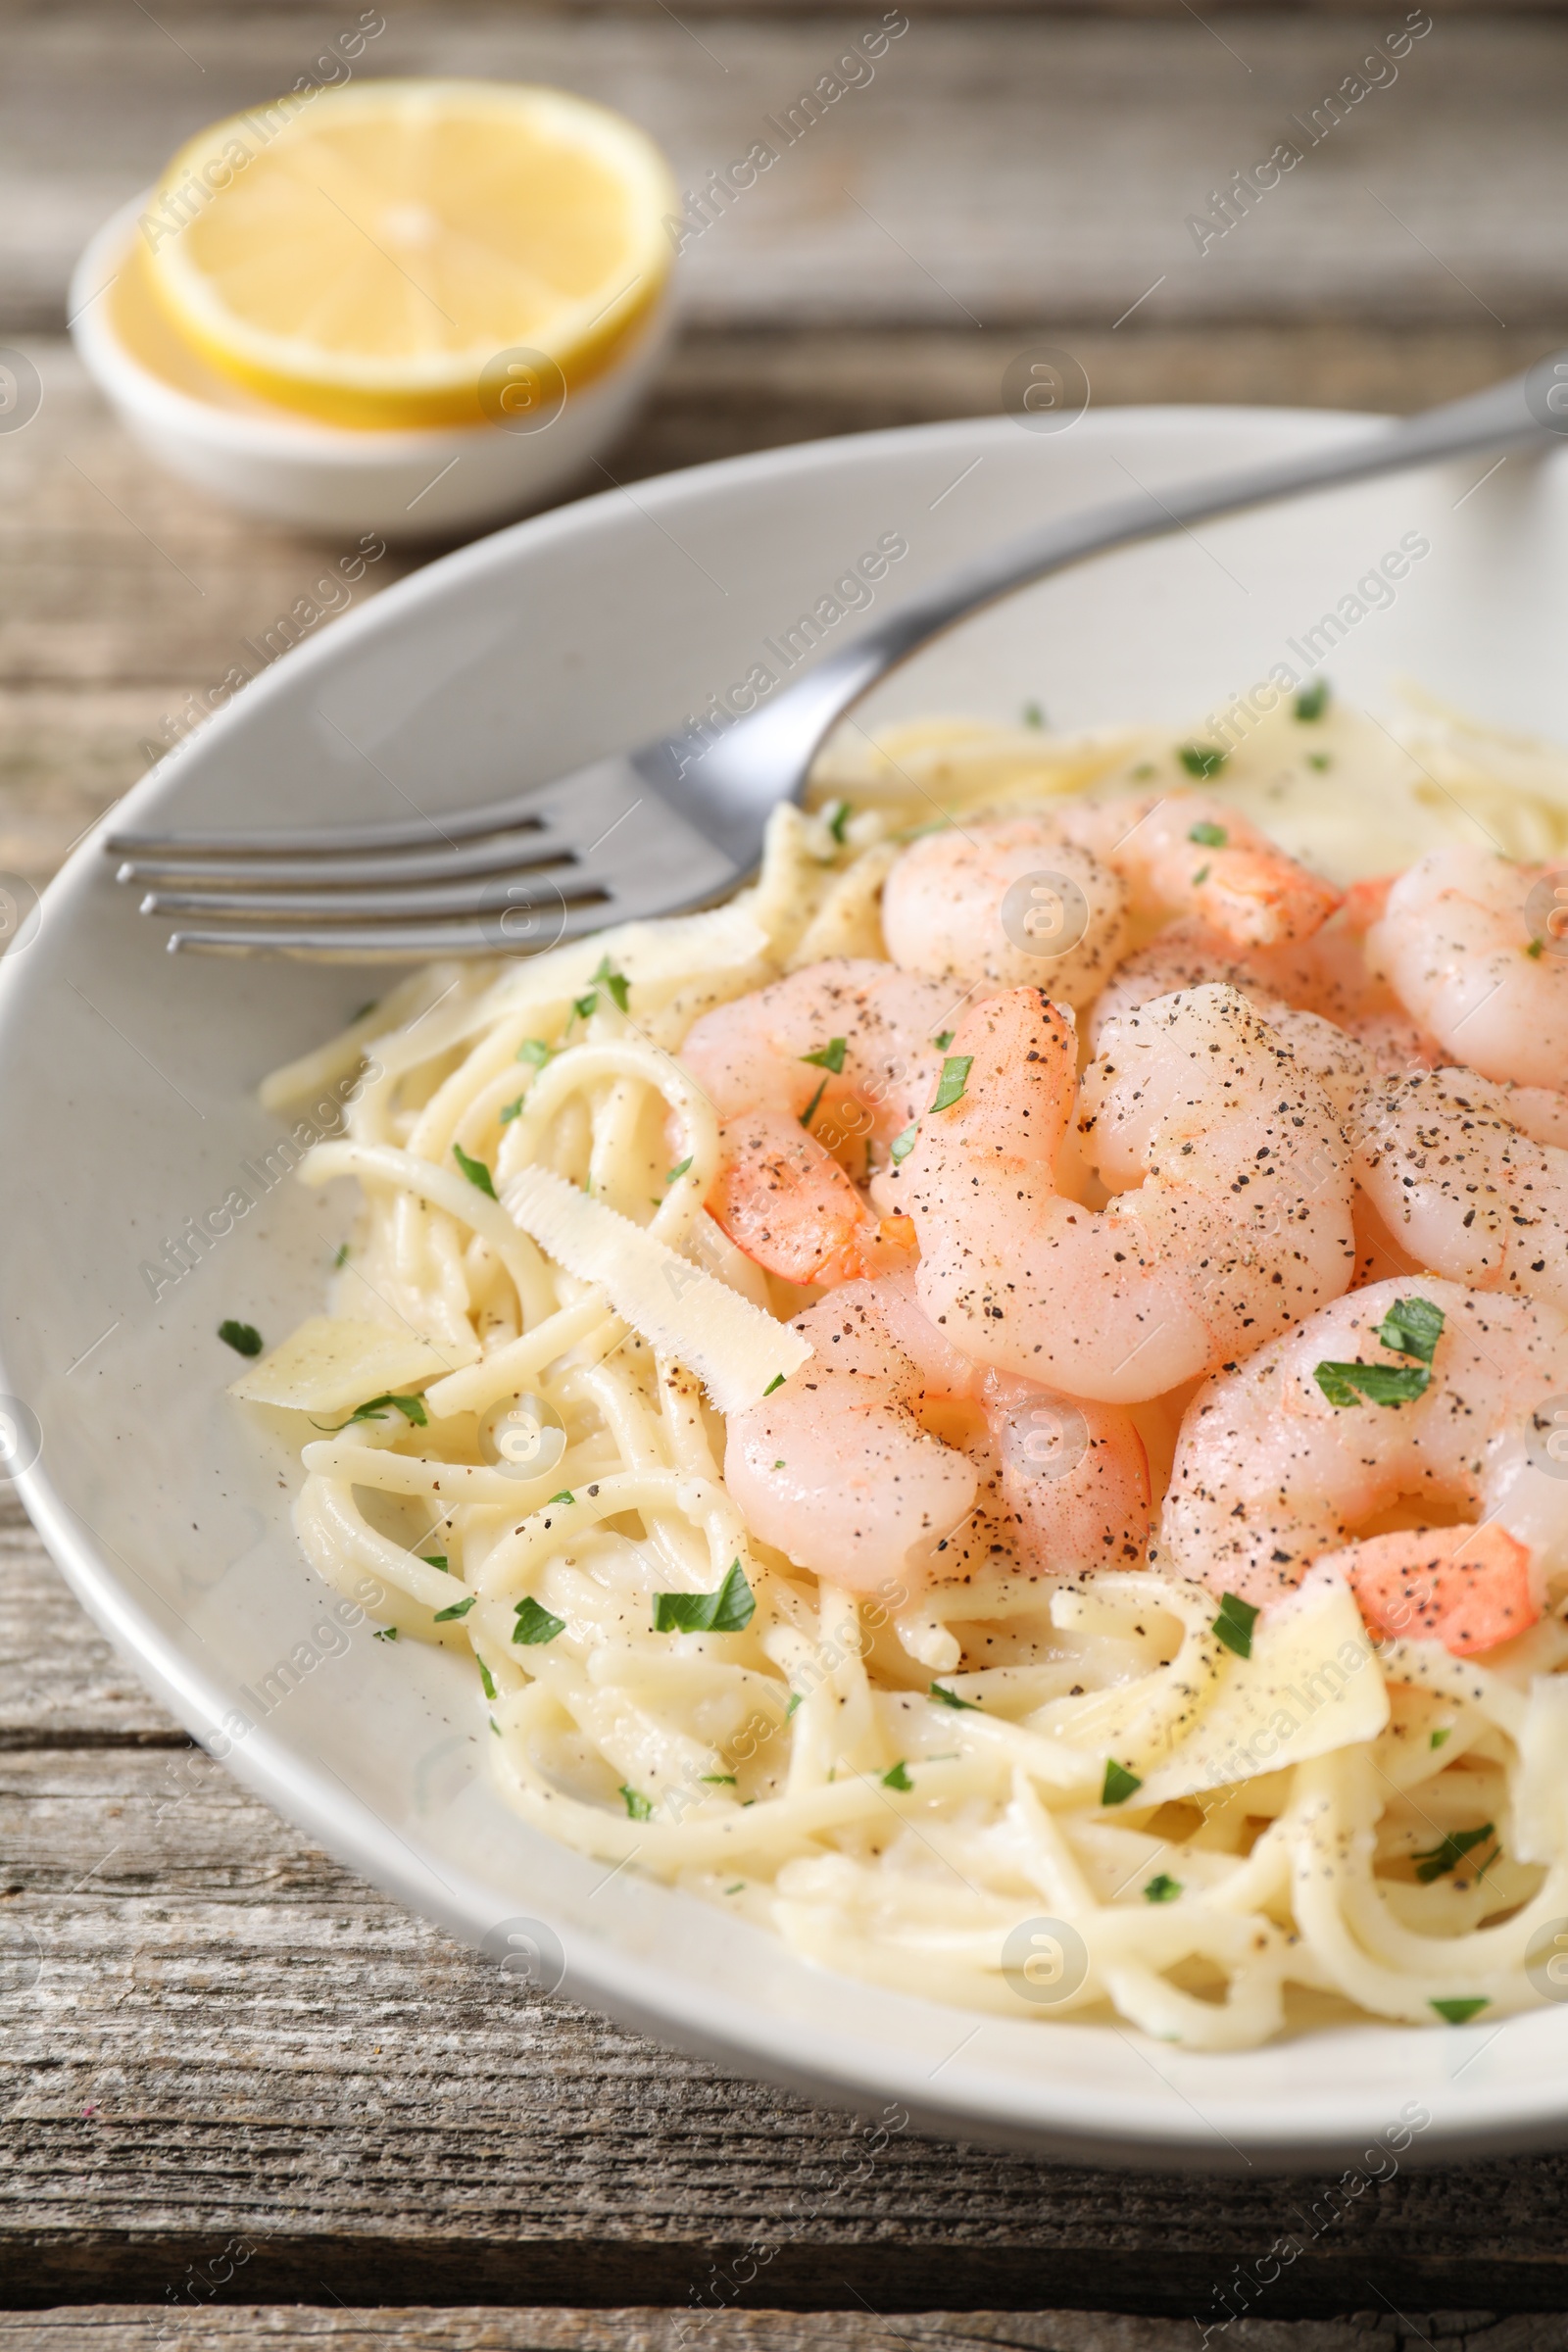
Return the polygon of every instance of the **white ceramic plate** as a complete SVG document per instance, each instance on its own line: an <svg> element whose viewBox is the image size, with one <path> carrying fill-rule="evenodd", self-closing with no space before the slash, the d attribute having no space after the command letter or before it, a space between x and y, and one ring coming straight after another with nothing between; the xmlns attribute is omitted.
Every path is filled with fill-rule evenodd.
<svg viewBox="0 0 1568 2352"><path fill-rule="evenodd" d="M1198 2165L1348 2163L1416 2102L1430 2117L1411 2153L1520 2146L1568 2136L1568 2012L1429 2032L1355 2025L1238 2056L1191 2055L1107 2027L991 2020L812 1971L768 1937L623 1869L614 1875L524 1827L491 1789L469 1669L453 1657L335 1629L289 1530L285 1454L221 1394L236 1361L214 1334L223 1316L251 1319L273 1342L316 1307L350 1203L283 1181L155 1301L139 1267L265 1164L286 1131L254 1102L261 1074L329 1033L376 983L353 971L170 958L89 839L46 896L37 932L0 962L0 1090L10 1147L0 1190L0 1385L37 1420L42 1453L20 1481L29 1509L78 1595L162 1699L259 1794L362 1875L475 1945L514 1930L565 1956L565 1990L661 2034L839 2103L904 2102L925 2128L1080 2155ZM438 812L551 774L679 720L726 686L880 534L902 532L910 550L878 590L883 604L1022 522L1125 491L1354 433L1364 419L1249 411L1119 411L1035 433L1005 417L850 439L721 464L547 514L433 564L278 663L135 789L120 817L240 822L382 814L403 794ZM1488 461L1332 495L1119 556L1039 588L969 624L882 690L883 714L960 710L1010 719L1037 698L1058 725L1135 717L1186 723L1256 677L1412 528L1433 551L1333 655L1336 687L1376 710L1403 672L1487 720L1568 738L1561 618L1568 593L1568 452L1511 459L1477 490Z"/></svg>

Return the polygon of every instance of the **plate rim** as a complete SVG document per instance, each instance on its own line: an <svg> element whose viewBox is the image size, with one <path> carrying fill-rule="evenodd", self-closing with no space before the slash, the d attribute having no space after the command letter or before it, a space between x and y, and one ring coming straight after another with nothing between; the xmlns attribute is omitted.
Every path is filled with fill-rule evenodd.
<svg viewBox="0 0 1568 2352"><path fill-rule="evenodd" d="M1025 2079L1013 2094L1000 2067L982 2079L954 2061L941 2090L919 2080L918 2056L891 2044L859 2045L813 2023L807 2050L790 2045L791 2021L729 2000L699 2020L682 2003L679 1971L573 1930L571 1963L560 1990L634 2028L816 2100L863 2114L896 2091L917 2130L1077 2161L1201 2173L1309 2169L1356 2152L1389 2119L1345 2112L1354 2087L1299 2091L1310 2112L1259 2113L1256 2101L1233 2103L1220 2084L1228 2053L1182 2053L1214 2073L1200 2130L1180 2110L1186 2094L1141 2107L1118 2089ZM135 822L162 800L198 745L203 756L309 670L338 661L362 636L445 594L450 583L506 564L519 540L538 550L580 531L621 500L618 486L530 516L434 558L284 656L148 770L95 822L40 895L41 910L69 923L101 859L109 825ZM227 1695L189 1659L122 1574L54 1486L41 1460L13 1481L21 1501L74 1595L136 1673L203 1746L220 1722ZM395 1850L403 1841L350 1788L332 1797L310 1763L262 1724L221 1760L246 1788L370 1884L472 1947L478 1939L455 1890L411 1869ZM1004 415L841 435L725 458L638 481L638 501L663 507L696 480L715 489L843 463L869 448L914 449L1004 437L1017 427ZM1433 2117L1429 2132L1407 2152L1412 2165L1561 2144L1568 2135L1568 2090L1546 2067L1530 2084L1467 2091L1465 2112ZM1086 414L1090 437L1184 422L1212 432L1229 420L1325 442L1353 436L1381 419L1362 412L1264 408L1243 404L1145 404ZM1456 2060L1481 2028L1410 2028L1369 2019L1272 2045L1306 2050L1322 2034L1417 2036L1410 2049L1451 2048ZM0 1032L25 1010L27 964L0 956ZM890 2000L986 2024L989 2015L882 1988ZM0 1334L0 1387L7 1380L5 1338ZM661 1893L690 1904L697 1899L661 1886Z"/></svg>

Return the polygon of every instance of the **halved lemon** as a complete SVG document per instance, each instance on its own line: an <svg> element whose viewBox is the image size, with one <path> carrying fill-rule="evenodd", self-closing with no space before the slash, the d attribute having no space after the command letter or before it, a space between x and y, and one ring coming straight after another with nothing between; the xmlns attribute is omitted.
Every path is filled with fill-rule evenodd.
<svg viewBox="0 0 1568 2352"><path fill-rule="evenodd" d="M347 425L388 428L479 422L521 353L544 355L567 393L607 371L640 333L664 289L674 252L663 222L679 202L662 154L639 128L611 111L548 87L466 81L380 81L292 94L206 128L174 157L141 221L143 270L172 324L220 370L276 404Z"/></svg>

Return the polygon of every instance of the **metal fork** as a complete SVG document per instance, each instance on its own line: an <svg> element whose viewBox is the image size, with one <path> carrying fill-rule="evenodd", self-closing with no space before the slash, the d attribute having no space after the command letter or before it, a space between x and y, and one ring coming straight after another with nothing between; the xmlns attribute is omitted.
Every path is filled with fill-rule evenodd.
<svg viewBox="0 0 1568 2352"><path fill-rule="evenodd" d="M105 846L120 858L119 880L143 886L142 912L207 922L173 930L169 949L365 962L534 952L614 922L679 911L715 901L756 869L770 810L802 793L812 759L833 725L889 671L943 630L1017 588L1113 548L1161 536L1216 515L1468 453L1546 441L1568 431L1568 352L1507 382L1325 452L1265 464L1162 494L1147 490L1032 531L935 582L722 733L677 732L476 809L411 822L221 834L110 832Z"/></svg>

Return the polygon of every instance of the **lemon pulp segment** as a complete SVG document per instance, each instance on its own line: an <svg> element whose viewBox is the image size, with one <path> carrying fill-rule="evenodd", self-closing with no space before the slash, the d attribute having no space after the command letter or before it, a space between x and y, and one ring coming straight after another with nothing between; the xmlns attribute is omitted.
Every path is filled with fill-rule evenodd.
<svg viewBox="0 0 1568 2352"><path fill-rule="evenodd" d="M557 365L568 392L607 370L636 338L664 288L674 252L663 224L678 199L654 142L619 116L564 93L531 86L469 82L372 82L293 95L206 128L173 159L140 223L149 282L172 323L217 369L279 405L350 425L403 427L481 421L480 372L504 351L538 351Z"/></svg>

